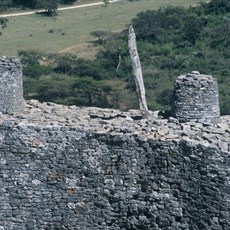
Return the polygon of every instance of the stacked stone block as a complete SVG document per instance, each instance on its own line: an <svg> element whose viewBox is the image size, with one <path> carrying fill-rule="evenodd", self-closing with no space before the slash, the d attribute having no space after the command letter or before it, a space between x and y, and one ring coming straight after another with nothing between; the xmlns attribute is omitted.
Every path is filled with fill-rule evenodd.
<svg viewBox="0 0 230 230"><path fill-rule="evenodd" d="M209 148L184 141L177 142L169 141L162 142L155 139L143 140L134 135L102 134L88 133L84 130L65 127L36 127L36 124L29 124L13 125L11 121L0 125L0 217L0 230L7 230L12 229L19 230L39 229L48 230L60 229L109 230L142 229L151 230L189 230L193 229L216 230L229 230L230 222L229 216L230 208L230 174L229 170L230 160L230 152L220 152L215 148Z"/></svg>
<svg viewBox="0 0 230 230"><path fill-rule="evenodd" d="M179 123L174 117L168 120L162 119L152 112L148 119L139 119L140 114L134 111L124 112L93 108L79 108L75 106L67 107L50 103L41 103L33 100L26 103L19 116L13 116L9 114L1 114L0 120L0 230L27 230L31 229L52 230L56 229L109 230L139 229L170 230L188 230L193 229L216 230L228 230L230 225L230 174L229 167L230 163L229 140L230 127L229 123L230 117L222 118L222 122L216 125L209 125L198 123ZM176 117L184 121L191 120L216 122L219 118L218 93L216 81L210 76L193 73L178 78L175 89L175 98L173 110ZM0 61L0 108L2 113L11 113L23 108L21 65L17 59L2 57Z"/></svg>
<svg viewBox="0 0 230 230"><path fill-rule="evenodd" d="M178 120L182 122L193 121L213 123L218 123L220 118L219 102L218 87L216 79L209 75L201 75L198 71L193 71L192 73L185 75L179 76L176 81L175 85L173 102L172 109L172 113Z"/></svg>
<svg viewBox="0 0 230 230"><path fill-rule="evenodd" d="M23 107L23 97L22 76L22 70L21 65L19 60L14 57L8 57L2 56L4 57L0 57L0 83L1 81L0 88L0 112L3 113L12 113L20 111Z"/></svg>

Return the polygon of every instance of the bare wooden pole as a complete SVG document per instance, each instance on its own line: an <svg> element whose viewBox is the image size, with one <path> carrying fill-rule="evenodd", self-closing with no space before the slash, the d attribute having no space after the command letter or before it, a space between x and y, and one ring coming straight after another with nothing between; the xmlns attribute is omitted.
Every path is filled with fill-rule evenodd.
<svg viewBox="0 0 230 230"><path fill-rule="evenodd" d="M121 55L119 55L119 60L116 70L116 72L118 72L121 62L122 58L121 60Z"/></svg>
<svg viewBox="0 0 230 230"><path fill-rule="evenodd" d="M140 111L141 111L143 117L148 117L149 113L146 101L145 93L145 89L143 80L142 71L141 65L137 49L136 42L136 36L134 30L132 26L129 27L128 43L129 51L132 62L132 64L134 76L136 86L136 90L139 102Z"/></svg>

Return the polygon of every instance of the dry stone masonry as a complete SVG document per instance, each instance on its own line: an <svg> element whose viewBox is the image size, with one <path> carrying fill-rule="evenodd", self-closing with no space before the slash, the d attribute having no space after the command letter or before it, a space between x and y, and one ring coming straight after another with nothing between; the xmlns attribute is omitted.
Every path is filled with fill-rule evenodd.
<svg viewBox="0 0 230 230"><path fill-rule="evenodd" d="M187 230L193 229L218 230L228 230L230 225L230 173L229 169L230 161L230 116L223 116L218 124L205 124L192 122L180 123L175 118L163 119L155 112L150 112L149 119L142 119L139 111L122 112L108 109L69 107L47 103L42 104L37 101L28 101L23 111L15 115L4 114L0 116L0 229L28 230L33 229L71 229L112 230L126 229Z"/></svg>
<svg viewBox="0 0 230 230"><path fill-rule="evenodd" d="M219 100L218 87L216 79L209 75L201 75L198 71L194 71L190 74L184 75L178 77L175 84L174 97L173 104L173 108L172 108L174 116L183 122L194 120L192 121L207 122L218 123L220 115L219 106Z"/></svg>
<svg viewBox="0 0 230 230"><path fill-rule="evenodd" d="M0 230L122 230L133 229L156 230L229 230L230 222L230 116L221 116L218 123L189 121L182 123L176 118L163 119L158 113L150 111L150 117L143 119L140 111L133 110L122 112L117 110L58 105L51 103L40 103L34 99L26 102L23 110L13 114L5 113L0 115Z"/></svg>
<svg viewBox="0 0 230 230"><path fill-rule="evenodd" d="M2 56L4 57L0 57L0 108L0 112L3 113L14 113L14 112L22 110L24 101L23 98L22 76L22 70L21 65L19 60L14 57L8 57Z"/></svg>

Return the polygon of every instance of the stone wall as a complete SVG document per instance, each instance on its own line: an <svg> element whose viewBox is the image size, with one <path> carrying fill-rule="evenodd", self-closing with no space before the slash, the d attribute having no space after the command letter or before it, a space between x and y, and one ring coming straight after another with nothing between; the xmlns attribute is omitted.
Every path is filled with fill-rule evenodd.
<svg viewBox="0 0 230 230"><path fill-rule="evenodd" d="M143 120L140 112L134 110L126 112L115 110L92 108L81 108L74 106L67 107L50 103L40 103L34 100L28 101L24 104L22 93L22 73L19 61L14 58L1 57L0 62L0 205L0 230L67 230L124 230L128 229L165 230L228 230L230 225L230 116L219 117L218 91L216 81L210 76L201 75L194 73L178 78L175 89L175 101L172 110L176 118L163 119L155 112L150 111L150 116Z"/></svg>
<svg viewBox="0 0 230 230"><path fill-rule="evenodd" d="M230 169L230 154L229 150L230 138L229 117L222 117L218 125L195 123L180 124L176 118L163 119L155 113L150 111L151 117L142 120L138 111L121 112L116 110L106 110L94 108L79 108L75 106L68 107L47 103L40 104L36 101L31 101L26 104L24 111L13 116L6 114L0 116L0 230L59 229L115 230L124 229L189 230L193 229L220 230L228 230L230 225Z"/></svg>
<svg viewBox="0 0 230 230"><path fill-rule="evenodd" d="M172 110L173 115L177 118L182 122L191 121L205 122L218 123L220 115L219 104L219 97L217 81L212 76L208 75L201 75L198 71L194 71L190 74L184 75L178 77L175 84L173 103Z"/></svg>
<svg viewBox="0 0 230 230"><path fill-rule="evenodd" d="M14 57L8 57L2 56L4 57L0 57L0 112L3 113L13 113L17 111L19 111L23 109L23 102L24 104L23 97L22 76L22 71L20 61Z"/></svg>

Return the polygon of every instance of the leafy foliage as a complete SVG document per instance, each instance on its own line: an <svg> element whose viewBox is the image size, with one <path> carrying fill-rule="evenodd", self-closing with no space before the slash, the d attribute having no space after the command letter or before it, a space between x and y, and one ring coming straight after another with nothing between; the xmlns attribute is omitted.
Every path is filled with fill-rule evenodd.
<svg viewBox="0 0 230 230"><path fill-rule="evenodd" d="M174 82L176 77L182 74L196 70L204 74L210 74L217 78L219 83L221 114L230 114L229 98L230 92L230 72L229 68L230 64L230 22L229 1L221 0L213 0L208 3L203 3L196 7L191 7L187 9L179 7L168 7L153 11L148 10L139 14L132 21L137 37L137 43L141 61L147 96L147 100L149 108L155 110L170 108L171 98ZM98 40L94 44L100 46L101 48L97 55L96 60L84 60L71 55L57 55L46 57L52 69L42 68L38 67L42 55L34 53L21 53L23 63L28 67L25 71L25 85L29 90L28 86L36 81L37 88L25 92L27 99L33 95L42 101L46 100L70 104L93 106L111 107L124 109L137 108L138 105L135 94L135 86L132 73L132 68L127 45L127 30L116 34L108 32L98 31L93 33ZM33 76L32 71L33 67L38 77Z"/></svg>
<svg viewBox="0 0 230 230"><path fill-rule="evenodd" d="M11 7L13 3L12 0L1 0L0 8L0 12L1 11L7 10L10 6Z"/></svg>
<svg viewBox="0 0 230 230"><path fill-rule="evenodd" d="M47 12L51 14L55 13L58 6L58 4L71 4L77 1L78 0L1 0L0 11L4 11L8 9L13 7L20 8L28 8L35 9L42 8L46 10L47 10Z"/></svg>
<svg viewBox="0 0 230 230"><path fill-rule="evenodd" d="M40 0L36 2L36 8L44 8L47 12L47 14L51 16L56 15L56 11L58 7L58 0Z"/></svg>
<svg viewBox="0 0 230 230"><path fill-rule="evenodd" d="M211 13L220 14L229 13L230 11L230 4L229 0L213 0L208 4L203 4L203 8L205 9L206 13Z"/></svg>
<svg viewBox="0 0 230 230"><path fill-rule="evenodd" d="M11 2L11 5L16 6L21 6L31 8L41 8L39 7L44 6L49 7L51 5L57 5L58 3L63 4L71 4L77 1L75 0L29 0L31 1L25 0L3 0L6 1Z"/></svg>
<svg viewBox="0 0 230 230"><path fill-rule="evenodd" d="M7 24L8 19L4 18L1 18L0 21L1 28L3 29L7 26L6 22Z"/></svg>
<svg viewBox="0 0 230 230"><path fill-rule="evenodd" d="M122 103L122 99L119 94L121 91L125 92L125 83L119 79L113 80L111 79L107 80L104 76L99 74L100 70L97 62L87 61L81 59L77 59L76 56L66 55L53 55L49 56L44 59L44 55L32 51L28 52L24 52L20 51L21 61L24 66L23 70L24 78L24 90L25 98L29 99L31 98L35 98L41 101L50 101L69 105L76 104L80 106L88 106L111 107L118 108L120 103ZM41 60L47 60L50 64L48 65L41 64ZM91 75L90 78L87 74ZM100 79L97 79L99 75Z"/></svg>
<svg viewBox="0 0 230 230"><path fill-rule="evenodd" d="M0 25L2 30L7 27L7 23L8 19L6 18L0 18ZM0 36L2 33L3 32L0 32Z"/></svg>
<svg viewBox="0 0 230 230"><path fill-rule="evenodd" d="M77 1L78 0L59 0L59 3L62 4L71 4Z"/></svg>

